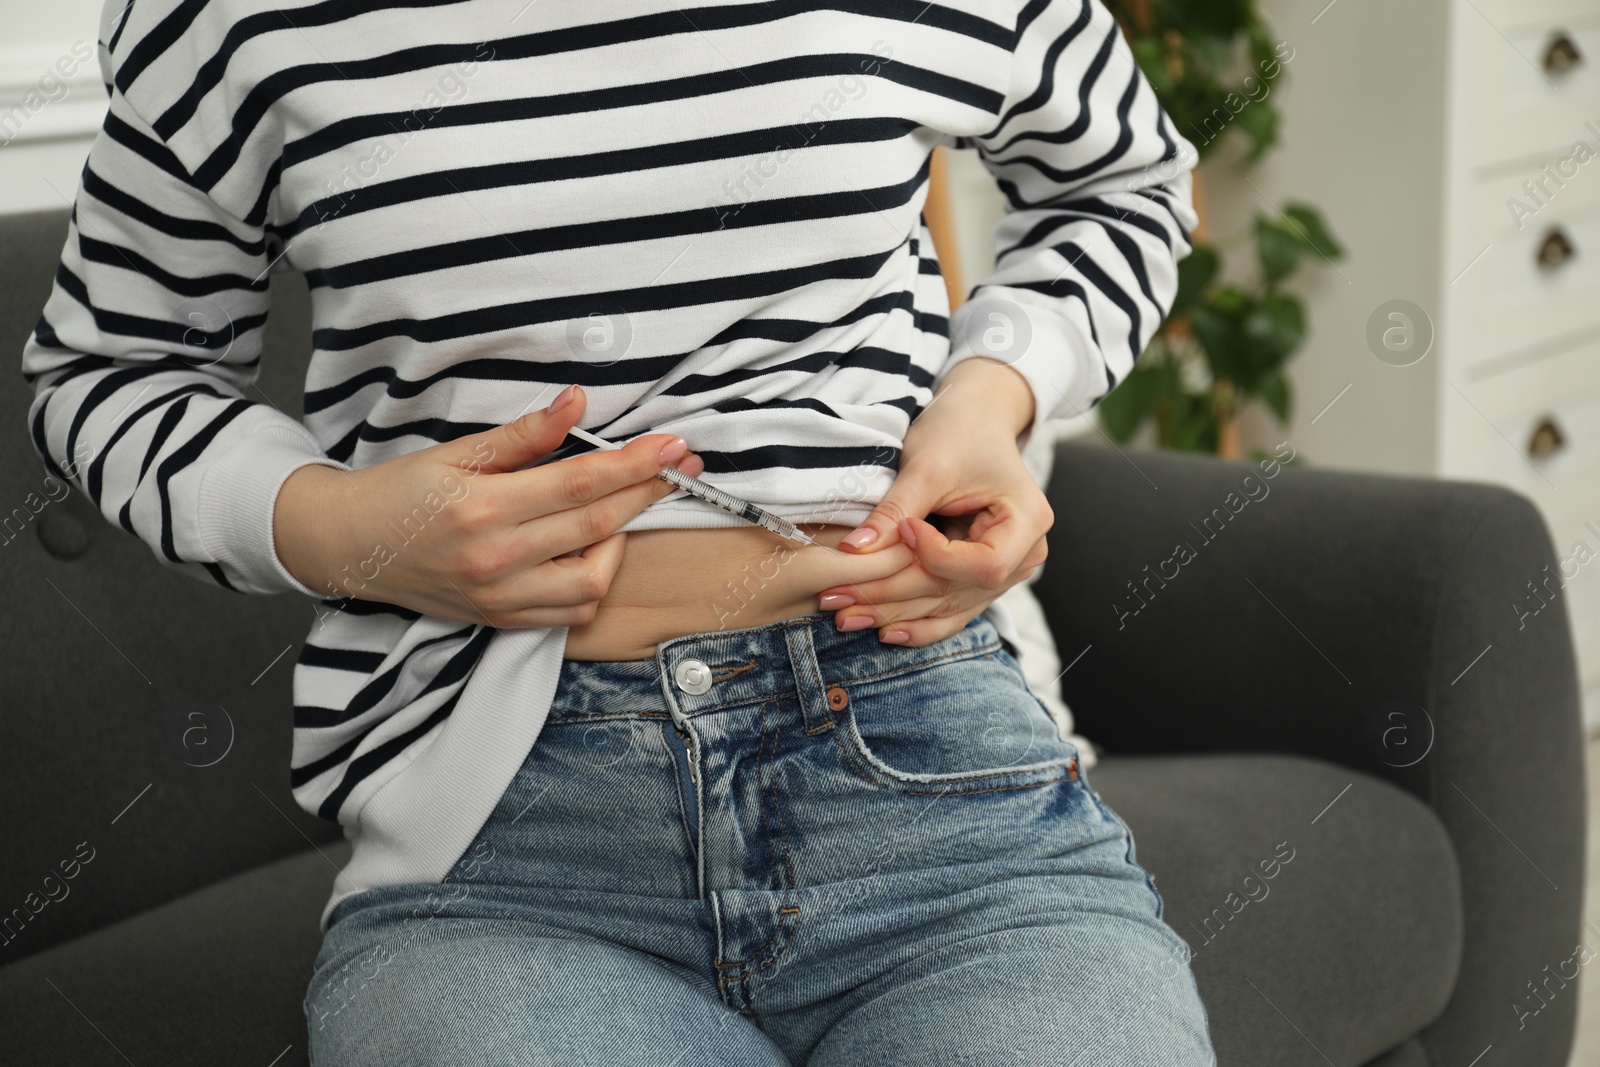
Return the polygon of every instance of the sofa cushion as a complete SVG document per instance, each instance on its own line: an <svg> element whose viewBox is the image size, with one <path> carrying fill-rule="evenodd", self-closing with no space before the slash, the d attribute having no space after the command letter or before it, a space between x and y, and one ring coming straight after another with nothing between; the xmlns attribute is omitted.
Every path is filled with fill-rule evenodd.
<svg viewBox="0 0 1600 1067"><path fill-rule="evenodd" d="M338 867L349 861L349 845L337 841L237 875L95 932L47 949L0 969L0 1004L5 1004L5 1061L38 1067L143 1064L251 1064L287 1067L306 1064L306 1024L301 1004L321 940L318 921Z"/></svg>
<svg viewBox="0 0 1600 1067"><path fill-rule="evenodd" d="M1252 754L1134 757L1112 755L1087 775L1093 787L1132 829L1137 859L1150 871L1165 901L1165 919L1190 945L1196 979L1208 1010L1219 1063L1237 1067L1366 1063L1416 1034L1441 1014L1455 985L1465 933L1456 853L1440 819L1416 797L1369 775L1304 757Z"/></svg>

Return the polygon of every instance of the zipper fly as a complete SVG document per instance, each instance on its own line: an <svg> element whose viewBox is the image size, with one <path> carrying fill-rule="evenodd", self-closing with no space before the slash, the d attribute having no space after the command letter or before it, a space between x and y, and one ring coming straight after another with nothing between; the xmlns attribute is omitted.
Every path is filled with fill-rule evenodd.
<svg viewBox="0 0 1600 1067"><path fill-rule="evenodd" d="M690 732L675 723L673 733L683 754L674 757L674 762L679 764L677 771L680 795L687 821L688 845L698 861L700 817L698 758L694 739Z"/></svg>
<svg viewBox="0 0 1600 1067"><path fill-rule="evenodd" d="M698 756L696 749L688 732L680 727L675 727L675 735L684 749L689 777L692 784L698 785Z"/></svg>
<svg viewBox="0 0 1600 1067"><path fill-rule="evenodd" d="M692 783L698 785L698 754L687 723L687 718L674 703L669 708L676 736L683 747L688 764L688 773Z"/></svg>

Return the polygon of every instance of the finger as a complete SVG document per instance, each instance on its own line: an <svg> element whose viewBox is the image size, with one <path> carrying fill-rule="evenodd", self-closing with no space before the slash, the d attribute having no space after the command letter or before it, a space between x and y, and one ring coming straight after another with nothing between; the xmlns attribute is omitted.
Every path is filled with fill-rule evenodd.
<svg viewBox="0 0 1600 1067"><path fill-rule="evenodd" d="M580 549L574 555L550 561L560 567L568 568L583 573L594 573L603 577L607 586L623 561L627 537L625 533L618 532Z"/></svg>
<svg viewBox="0 0 1600 1067"><path fill-rule="evenodd" d="M1011 574L998 590L966 585L954 585L942 595L890 596L880 600L863 596L855 604L837 608L825 605L821 610L835 610L835 625L842 630L846 620L860 618L881 629L895 622L935 616L950 616L973 608L982 609L1012 587L1030 577L1037 564L1025 560L1025 565ZM914 572L919 568L908 566L901 573L891 577L888 582ZM863 589L879 583L857 583L840 589ZM862 629L864 624L857 623L851 628Z"/></svg>
<svg viewBox="0 0 1600 1067"><path fill-rule="evenodd" d="M835 613L835 627L843 631L848 623L851 629L863 629L870 625L881 630L896 624L924 618L952 616L975 608L981 610L997 598L996 592L970 587L960 587L948 595L936 597L919 597L902 600L858 605ZM850 620L865 619L865 624Z"/></svg>
<svg viewBox="0 0 1600 1067"><path fill-rule="evenodd" d="M528 469L503 473L489 482L497 512L512 521L521 522L587 505L623 488L653 481L662 469L683 459L688 446L673 434L651 434L634 439L618 450L598 450Z"/></svg>
<svg viewBox="0 0 1600 1067"><path fill-rule="evenodd" d="M930 573L916 562L893 574L877 580L841 584L822 591L818 594L821 611L836 611L856 605L884 605L888 603L926 597L943 597L956 588L956 582Z"/></svg>
<svg viewBox="0 0 1600 1067"><path fill-rule="evenodd" d="M653 503L675 491L676 485L653 476L646 481L625 486L584 505L532 518L520 524L516 533L526 547L521 557L521 565L565 554L594 544L611 535ZM677 469L692 477L704 472L704 461L697 455L689 455L678 462Z"/></svg>
<svg viewBox="0 0 1600 1067"><path fill-rule="evenodd" d="M931 473L923 473L924 467L911 470L902 470L888 491L861 525L841 540L839 547L845 551L863 553L876 551L900 541L900 521L910 516L920 518L933 510L938 494L936 477Z"/></svg>
<svg viewBox="0 0 1600 1067"><path fill-rule="evenodd" d="M572 385L563 390L547 407L523 414L510 422L479 433L466 435L441 447L449 450L451 461L473 472L503 473L519 470L562 444L571 428L581 419L586 409L586 394L580 386Z"/></svg>
<svg viewBox="0 0 1600 1067"><path fill-rule="evenodd" d="M475 608L496 621L530 610L549 608L569 608L597 604L607 594L615 569L606 555L591 559L581 556L552 558L485 586L466 587L461 590ZM625 539L626 533L618 533L604 540Z"/></svg>
<svg viewBox="0 0 1600 1067"><path fill-rule="evenodd" d="M911 619L952 613L970 606L969 601L978 597L922 597L864 605L837 612L835 616L835 627L841 630L860 630L870 626L880 628ZM981 597L982 591L976 591Z"/></svg>
<svg viewBox="0 0 1600 1067"><path fill-rule="evenodd" d="M965 584L991 589L999 588L1022 566L1041 538L1041 529L1028 521L1007 503L1002 503L998 520L986 528L977 540L950 541L925 521L911 519L902 526L909 529L906 539L911 542L923 567L931 573Z"/></svg>
<svg viewBox="0 0 1600 1067"><path fill-rule="evenodd" d="M484 589L476 589L466 593L476 608L500 626L507 619L529 626L527 619L555 614L570 620L562 625L575 625L593 617L593 611L575 611L586 606L591 609L603 599L622 560L627 534L618 532L582 548L581 554L554 558L521 570L512 577Z"/></svg>
<svg viewBox="0 0 1600 1067"><path fill-rule="evenodd" d="M880 640L885 643L903 645L909 647L923 647L958 633L969 623L988 608L986 603L950 616L935 616L894 623L884 628L880 634ZM897 639L896 634L905 634L904 639Z"/></svg>

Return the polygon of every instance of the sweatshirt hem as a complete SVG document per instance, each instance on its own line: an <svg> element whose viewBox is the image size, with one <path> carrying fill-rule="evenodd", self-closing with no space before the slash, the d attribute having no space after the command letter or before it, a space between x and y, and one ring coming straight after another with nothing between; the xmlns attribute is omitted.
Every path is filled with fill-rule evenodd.
<svg viewBox="0 0 1600 1067"><path fill-rule="evenodd" d="M558 683L568 631L563 627L498 630L467 682L454 711L435 736L406 767L389 779L358 811L347 834L352 843L352 858L339 873L318 922L325 934L332 911L344 898L391 883L441 883L471 844L529 754L543 726Z"/></svg>

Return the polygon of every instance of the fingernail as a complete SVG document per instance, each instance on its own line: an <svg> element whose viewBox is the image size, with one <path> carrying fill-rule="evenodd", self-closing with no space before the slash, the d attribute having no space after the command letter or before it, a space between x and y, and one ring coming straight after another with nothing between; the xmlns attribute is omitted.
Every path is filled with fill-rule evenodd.
<svg viewBox="0 0 1600 1067"><path fill-rule="evenodd" d="M697 477L705 471L704 459L698 455L690 455L677 465L676 469L680 472L691 477Z"/></svg>
<svg viewBox="0 0 1600 1067"><path fill-rule="evenodd" d="M910 640L910 636L908 632L903 630L896 629L883 632L880 636L880 640L886 643L901 644L908 642Z"/></svg>
<svg viewBox="0 0 1600 1067"><path fill-rule="evenodd" d="M854 548L862 548L874 542L878 537L877 531L871 527L863 526L842 538L842 542Z"/></svg>
<svg viewBox="0 0 1600 1067"><path fill-rule="evenodd" d="M843 632L851 632L860 630L868 627L872 625L872 620L870 616L856 616L843 620L838 625L838 629Z"/></svg>
<svg viewBox="0 0 1600 1067"><path fill-rule="evenodd" d="M688 451L687 441L680 437L675 437L659 451L658 462L663 466L671 465L683 457Z"/></svg>
<svg viewBox="0 0 1600 1067"><path fill-rule="evenodd" d="M573 384L563 389L547 408L547 412L553 414L569 403L575 398L577 386Z"/></svg>
<svg viewBox="0 0 1600 1067"><path fill-rule="evenodd" d="M836 593L834 594L827 594L820 597L820 603L822 610L831 611L848 607L855 604L855 599L850 595Z"/></svg>
<svg viewBox="0 0 1600 1067"><path fill-rule="evenodd" d="M914 551L917 547L917 543L916 532L909 519L902 519L899 524L898 527L902 540Z"/></svg>

